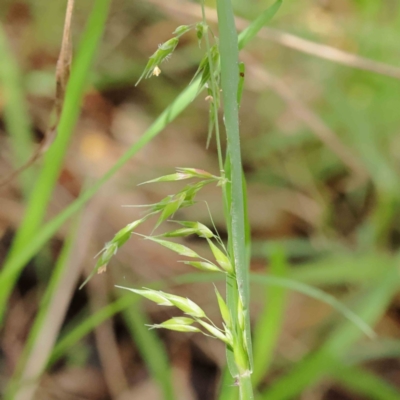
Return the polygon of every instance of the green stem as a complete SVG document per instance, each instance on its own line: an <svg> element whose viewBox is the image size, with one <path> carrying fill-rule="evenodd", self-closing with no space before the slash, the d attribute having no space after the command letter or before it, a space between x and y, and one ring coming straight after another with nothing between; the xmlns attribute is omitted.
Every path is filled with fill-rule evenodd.
<svg viewBox="0 0 400 400"><path fill-rule="evenodd" d="M240 399L243 400L253 400L254 398L251 378L252 377L248 374L240 376L239 377L239 385Z"/></svg>
<svg viewBox="0 0 400 400"><path fill-rule="evenodd" d="M235 285L228 285L228 294L230 298L228 307L237 315L233 320L233 329L237 334L233 335L238 342L234 344L234 358L228 350L227 356L231 371L236 372L232 365L233 358L237 364L236 369L240 374L235 373L239 380L240 396L241 400L253 400L253 394L252 383L250 378L253 364L249 311L250 296L249 285L249 273L247 260L246 239L246 221L240 141L238 95L239 79L239 68L238 64L239 54L238 36L236 30L231 0L217 0L217 9L220 40L219 46L221 65L221 83L224 108L224 121L227 135L228 147L228 153L227 157L230 161L230 174L229 195L231 200L228 213L231 217L230 227L231 241L231 256L234 260L236 279ZM231 308L236 303L236 310ZM244 324L240 322L243 318ZM245 354L241 354L244 349Z"/></svg>
<svg viewBox="0 0 400 400"><path fill-rule="evenodd" d="M218 92L219 88L215 80L215 67L212 62L211 51L211 47L208 34L209 28L206 20L205 11L205 5L203 0L201 3L202 15L202 19L203 25L207 28L205 38L206 43L208 60L210 69L211 88L213 96L212 106L213 106L215 118L215 127L217 147L219 166L220 172L223 178L224 176L223 160L221 144L219 127L218 118L218 110L217 101L219 94Z"/></svg>

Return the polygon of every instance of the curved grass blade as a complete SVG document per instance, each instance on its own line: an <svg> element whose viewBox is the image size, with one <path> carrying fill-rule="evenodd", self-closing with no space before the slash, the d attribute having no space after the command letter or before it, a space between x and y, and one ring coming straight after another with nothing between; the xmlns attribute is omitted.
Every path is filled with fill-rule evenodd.
<svg viewBox="0 0 400 400"><path fill-rule="evenodd" d="M309 388L313 382L317 382L324 376L330 373L332 365L336 367L337 361L344 357L349 348L360 336L360 329L354 327L353 323L345 321L334 330L330 336L324 343L322 347L298 363L282 377L270 385L268 389L263 392L261 398L267 400L276 400L296 398L306 387ZM359 317L371 324L373 324L380 318L400 286L400 280L397 265L396 267L384 272L378 281L360 299Z"/></svg>
<svg viewBox="0 0 400 400"><path fill-rule="evenodd" d="M283 0L277 0L274 4L267 9L255 20L241 33L241 40L240 42L243 47L247 45L249 41L253 39L262 28L265 25L273 18L278 11L282 4Z"/></svg>
<svg viewBox="0 0 400 400"><path fill-rule="evenodd" d="M252 379L254 386L258 385L266 374L271 362L279 335L282 328L283 320L284 316L288 289L281 286L274 285L266 292L264 309L258 319L253 331L254 365L254 370L252 375ZM277 247L270 258L270 274L267 276L276 276L282 278L286 277L288 268L285 254L283 248Z"/></svg>
<svg viewBox="0 0 400 400"><path fill-rule="evenodd" d="M122 311L124 319L137 347L147 366L152 377L158 384L162 392L163 398L165 400L175 400L171 376L171 369L165 347L164 345L155 332L150 330L145 326L150 323L143 311L138 307L127 307Z"/></svg>
<svg viewBox="0 0 400 400"><path fill-rule="evenodd" d="M376 334L370 326L360 317L341 302L339 301L333 296L317 288L298 282L288 279L275 276L269 276L258 274L252 274L251 277L252 282L260 284L273 285L287 288L306 295L329 305L336 310L357 327L361 331L370 338L372 339L376 338Z"/></svg>

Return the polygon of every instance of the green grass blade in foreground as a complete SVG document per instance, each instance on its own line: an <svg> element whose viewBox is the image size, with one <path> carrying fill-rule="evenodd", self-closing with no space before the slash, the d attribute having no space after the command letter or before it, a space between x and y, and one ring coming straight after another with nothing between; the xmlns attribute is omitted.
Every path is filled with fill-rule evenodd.
<svg viewBox="0 0 400 400"><path fill-rule="evenodd" d="M259 317L253 332L254 366L254 371L252 377L253 383L256 387L265 376L271 362L282 325L286 306L287 288L276 286L272 286L268 291L266 296L264 309ZM287 274L287 263L283 248L277 247L271 256L270 261L270 273L268 276L275 276L285 278Z"/></svg>
<svg viewBox="0 0 400 400"><path fill-rule="evenodd" d="M195 81L179 95L177 99L165 110L133 146L125 152L109 171L90 188L86 190L70 205L39 230L36 230L35 234L19 251L14 253L6 262L0 275L0 323L3 316L5 306L13 286L12 282L22 270L24 266L55 233L68 219L82 208L86 202L90 200L104 184L142 148L155 137L172 121L191 103L197 92L199 81ZM239 35L239 48L243 47L244 35Z"/></svg>
<svg viewBox="0 0 400 400"><path fill-rule="evenodd" d="M377 361L383 359L396 358L400 358L400 340L391 338L384 337L386 338L380 338L380 340L372 343L366 343L362 342L360 343L349 351L346 356L346 362L350 365L356 365L371 362Z"/></svg>
<svg viewBox="0 0 400 400"><path fill-rule="evenodd" d="M44 157L44 164L29 201L23 222L18 231L10 252L8 260L12 261L14 256L21 254L29 241L36 236L40 228L52 192L57 180L73 129L79 114L81 102L96 50L103 32L111 0L96 0L82 39L78 53L72 69L61 117L57 130L57 136L54 142ZM0 294L0 307L1 321L5 308L5 304L23 265L15 269L7 261L0 276L2 282Z"/></svg>
<svg viewBox="0 0 400 400"><path fill-rule="evenodd" d="M400 392L393 386L379 377L368 371L364 370L359 367L350 367L342 364L335 368L332 372L333 377L342 385L355 393L366 396L366 398L372 398L376 400L396 400L400 399Z"/></svg>
<svg viewBox="0 0 400 400"><path fill-rule="evenodd" d="M50 357L47 368L51 367L54 363L64 356L67 351L70 350L73 345L83 338L103 322L124 309L134 306L138 301L136 297L132 296L128 297L122 297L93 314L83 320L70 331L63 335L54 348Z"/></svg>
<svg viewBox="0 0 400 400"><path fill-rule="evenodd" d="M324 292L324 291L304 283L297 282L291 279L278 276L265 275L250 273L250 280L253 285L271 286L276 288L289 289L295 292L303 294L309 297L327 304L333 308L340 314L350 323L349 327L355 328L357 334L364 334L371 337L376 337L375 333L365 320L360 317L344 304L328 293ZM216 275L213 273L191 273L175 277L171 282L172 283L180 285L194 283L205 283L218 281L224 278L220 275Z"/></svg>
<svg viewBox="0 0 400 400"><path fill-rule="evenodd" d="M303 263L290 271L289 277L296 281L300 281L315 286L332 287L336 285L354 285L367 284L376 280L382 272L382 265L391 268L396 263L396 259L391 255L380 251L371 250L367 251L359 252L336 251L331 255L317 258L315 261Z"/></svg>
<svg viewBox="0 0 400 400"><path fill-rule="evenodd" d="M159 386L164 400L175 400L173 389L171 375L171 370L165 348L163 344L157 335L156 330L149 330L146 324L150 324L140 307L130 307L123 310L123 315L129 330L137 346L138 350L146 364L152 377ZM131 296L131 294L124 294L121 296Z"/></svg>
<svg viewBox="0 0 400 400"><path fill-rule="evenodd" d="M321 348L296 364L291 371L289 371L281 378L271 384L267 390L263 392L262 398L266 400L280 400L297 398L303 390L318 382L322 377L330 373L331 365L333 369L337 364L345 355L351 345L360 338L361 332L354 325L350 324L346 321L337 328L324 343ZM377 282L373 286L373 288L366 292L360 300L360 306L358 315L365 321L372 325L376 323L386 309L393 297L398 291L400 284L397 267L385 271Z"/></svg>
<svg viewBox="0 0 400 400"><path fill-rule="evenodd" d="M32 391L31 385L18 385L21 379L29 381L37 377L25 376L31 369L27 366L28 360L35 363L35 368L42 373L46 366L49 355L43 350L43 346L40 346L40 350L36 349L36 356L32 356L35 346L41 337L46 337L46 346L49 345L46 332L43 332L43 325L48 314L54 293L58 290L61 279L66 272L65 269L72 246L76 230L74 228L65 242L58 258L49 283L40 303L39 310L29 334L22 353L19 358L17 366L6 390L5 399L10 399L19 398L16 392L19 389L25 393L21 395L25 398L27 395L27 391ZM32 392L28 395L32 398ZM38 363L43 364L38 366Z"/></svg>
<svg viewBox="0 0 400 400"><path fill-rule="evenodd" d="M4 104L3 109L5 125L11 139L12 149L12 155L11 159L14 163L13 167L17 169L27 161L33 152L32 139L32 133L30 129L30 123L28 115L27 106L22 87L22 81L19 67L16 62L7 42L7 38L2 26L0 24L0 85L2 89L2 97L4 97ZM27 170L22 173L20 179L25 194L28 194L32 186L33 174L33 170Z"/></svg>
<svg viewBox="0 0 400 400"><path fill-rule="evenodd" d="M232 205L231 209L232 221L232 244L234 256L236 272L238 280L240 293L242 298L244 309L247 310L249 302L248 275L248 271L243 269L246 265L245 230L245 217L243 196L242 171L237 94L239 78L238 59L238 50L237 35L234 23L234 17L231 5L229 0L218 0L217 6L220 36L221 80L222 93L224 105L224 118L228 144L228 150L231 163L231 195Z"/></svg>
<svg viewBox="0 0 400 400"><path fill-rule="evenodd" d="M231 213L230 213L232 202L231 183L231 165L229 153L227 151L224 168L227 181L224 192L226 199L226 203L224 207L224 211L228 234L229 244L228 242L229 254L233 253L231 235L232 230L231 223ZM243 201L245 213L245 240L247 269L250 265L251 253L251 228L249 223L247 201L247 187L244 174L242 172L243 184ZM233 310L237 309L238 299L238 294L237 283L233 277L227 277L226 284L226 300L228 307L228 309ZM233 353L228 347L226 350L227 363L232 376L238 376L238 371L235 362ZM237 316L235 312L231 316L233 320L233 325L237 324Z"/></svg>
<svg viewBox="0 0 400 400"><path fill-rule="evenodd" d="M375 338L376 334L365 321L341 302L339 301L333 296L319 289L296 281L275 276L269 276L258 274L251 274L251 280L253 283L265 285L271 285L279 287L284 287L300 293L302 293L310 297L325 303L329 305L335 309L362 332L370 338Z"/></svg>
<svg viewBox="0 0 400 400"><path fill-rule="evenodd" d="M242 168L237 97L239 81L239 74L238 61L239 55L238 40L232 7L230 0L217 0L218 25L220 34L219 43L221 70L221 85L224 110L224 120L228 144L228 151L231 162L231 197L232 201L231 212L231 228L233 256L238 289L243 306L243 310L245 317L245 333L246 344L249 360L249 368L252 369L253 362L250 329L249 304L250 303L249 274L246 255L245 226L245 216L243 186ZM253 399L251 388L248 384L249 376L243 378L243 383L239 386L249 392L243 394L244 398Z"/></svg>
<svg viewBox="0 0 400 400"><path fill-rule="evenodd" d="M242 31L240 44L242 47L246 46L248 42L254 38L262 28L265 25L273 18L278 11L282 4L282 0L277 0L274 4L267 9L250 25L244 30Z"/></svg>

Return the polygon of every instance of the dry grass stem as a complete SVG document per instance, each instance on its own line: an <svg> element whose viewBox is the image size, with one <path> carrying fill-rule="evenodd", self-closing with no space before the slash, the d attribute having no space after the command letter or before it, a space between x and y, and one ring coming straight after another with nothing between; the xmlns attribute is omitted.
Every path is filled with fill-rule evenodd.
<svg viewBox="0 0 400 400"><path fill-rule="evenodd" d="M39 384L39 379L37 379L45 369L46 365L59 333L71 300L80 276L82 272L82 267L85 260L90 241L100 215L103 209L104 197L98 197L96 200L88 204L76 236L80 240L75 245L64 274L60 281L52 299L47 315L42 325L39 337L31 351L22 374L21 381L30 381L31 385L24 385L14 398L17 400L32 400Z"/></svg>
<svg viewBox="0 0 400 400"><path fill-rule="evenodd" d="M274 42L288 48L353 68L364 70L398 79L400 79L400 68L366 58L326 45L320 44L304 39L292 34L286 33L269 27L265 27L258 32L258 37L267 40ZM172 0L167 2L159 0L149 0L149 2L156 5L177 19L187 22L188 17L197 20L201 18L201 13L197 5L182 1ZM206 8L207 17L210 22L217 23L217 14L215 10L210 8ZM235 17L237 30L243 30L250 24L244 19Z"/></svg>

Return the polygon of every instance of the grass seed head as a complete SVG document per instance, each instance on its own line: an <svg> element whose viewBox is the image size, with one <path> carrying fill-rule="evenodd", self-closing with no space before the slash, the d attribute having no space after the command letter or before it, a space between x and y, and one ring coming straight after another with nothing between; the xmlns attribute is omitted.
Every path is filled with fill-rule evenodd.
<svg viewBox="0 0 400 400"><path fill-rule="evenodd" d="M175 306L187 314L196 318L202 318L206 317L206 315L202 309L195 303L191 300L187 298L182 298L184 297L169 294L164 294L168 301L169 301Z"/></svg>

